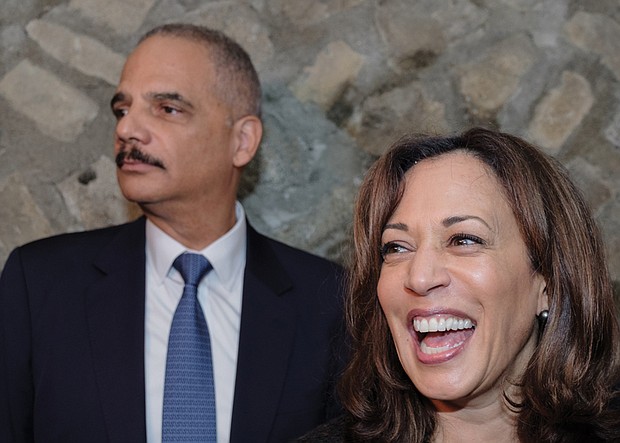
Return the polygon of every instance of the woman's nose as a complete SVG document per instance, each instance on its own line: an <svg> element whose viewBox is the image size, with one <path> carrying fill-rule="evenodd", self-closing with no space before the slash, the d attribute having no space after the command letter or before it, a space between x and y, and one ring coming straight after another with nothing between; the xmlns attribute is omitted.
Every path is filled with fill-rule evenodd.
<svg viewBox="0 0 620 443"><path fill-rule="evenodd" d="M422 247L417 249L410 261L405 283L407 288L419 295L427 295L436 289L447 286L450 282L450 276L446 266L445 259L442 255L441 251L431 247Z"/></svg>

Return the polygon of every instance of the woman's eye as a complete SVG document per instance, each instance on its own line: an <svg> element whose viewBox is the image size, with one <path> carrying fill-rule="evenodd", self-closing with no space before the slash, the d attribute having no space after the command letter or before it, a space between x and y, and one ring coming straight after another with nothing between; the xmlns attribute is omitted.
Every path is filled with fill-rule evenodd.
<svg viewBox="0 0 620 443"><path fill-rule="evenodd" d="M384 260L388 255L394 254L397 254L405 252L409 252L407 248L397 243L393 242L388 242L381 247L381 255Z"/></svg>
<svg viewBox="0 0 620 443"><path fill-rule="evenodd" d="M467 246L482 245L485 243L484 240L479 237L473 235L467 234L459 234L452 236L450 240L450 244L457 246Z"/></svg>

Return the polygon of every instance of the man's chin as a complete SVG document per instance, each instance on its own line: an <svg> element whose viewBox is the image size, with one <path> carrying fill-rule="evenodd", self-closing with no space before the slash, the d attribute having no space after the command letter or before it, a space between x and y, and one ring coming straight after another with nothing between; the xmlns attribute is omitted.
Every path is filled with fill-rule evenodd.
<svg viewBox="0 0 620 443"><path fill-rule="evenodd" d="M121 190L122 194L126 200L130 203L135 204L141 207L141 208L146 207L153 205L156 200L153 196L146 193L142 190L141 192L130 189L126 185L125 187L121 186Z"/></svg>

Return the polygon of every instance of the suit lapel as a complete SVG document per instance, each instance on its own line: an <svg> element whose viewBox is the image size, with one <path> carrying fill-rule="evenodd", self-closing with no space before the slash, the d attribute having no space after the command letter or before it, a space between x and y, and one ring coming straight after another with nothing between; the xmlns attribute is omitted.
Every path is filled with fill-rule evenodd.
<svg viewBox="0 0 620 443"><path fill-rule="evenodd" d="M238 360L231 434L231 443L246 441L250 435L253 442L267 441L276 413L281 392L287 371L287 364L294 340L297 313L284 293L292 287L292 283L276 257L268 240L248 226L248 238L247 257L245 274Z"/></svg>
<svg viewBox="0 0 620 443"><path fill-rule="evenodd" d="M109 442L129 441L138 442L146 440L145 433L144 352L145 261L145 228L144 217L123 227L115 238L102 252L94 264L103 274L102 278L93 284L87 291L86 310L96 377L100 393L101 403L108 430Z"/></svg>

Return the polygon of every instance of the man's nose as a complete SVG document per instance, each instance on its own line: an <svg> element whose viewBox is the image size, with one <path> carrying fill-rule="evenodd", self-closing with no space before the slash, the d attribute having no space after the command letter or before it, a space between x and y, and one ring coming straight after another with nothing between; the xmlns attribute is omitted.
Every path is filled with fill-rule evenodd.
<svg viewBox="0 0 620 443"><path fill-rule="evenodd" d="M124 142L136 141L145 144L149 142L150 138L150 133L148 129L148 117L144 115L144 113L136 109L129 108L125 112L118 120L116 125L115 132L116 138Z"/></svg>

